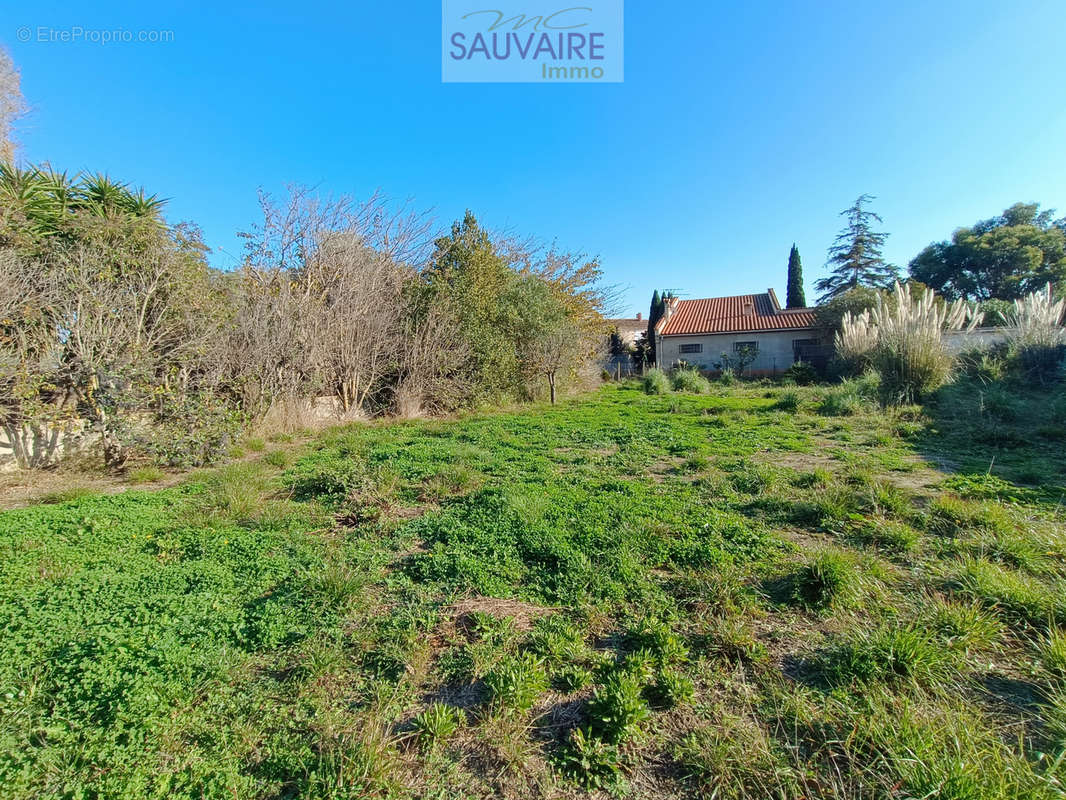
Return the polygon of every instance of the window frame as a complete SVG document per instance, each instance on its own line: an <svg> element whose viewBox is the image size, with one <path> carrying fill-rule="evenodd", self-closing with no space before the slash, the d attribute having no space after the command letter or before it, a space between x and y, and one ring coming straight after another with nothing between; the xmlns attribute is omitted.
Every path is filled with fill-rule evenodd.
<svg viewBox="0 0 1066 800"><path fill-rule="evenodd" d="M678 351L679 355L694 355L703 353L703 343L680 343L678 346Z"/></svg>

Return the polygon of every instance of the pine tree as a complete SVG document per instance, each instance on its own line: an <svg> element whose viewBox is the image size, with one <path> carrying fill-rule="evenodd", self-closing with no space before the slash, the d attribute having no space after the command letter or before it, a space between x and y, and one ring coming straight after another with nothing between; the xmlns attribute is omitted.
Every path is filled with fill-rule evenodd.
<svg viewBox="0 0 1066 800"><path fill-rule="evenodd" d="M806 307L805 294L802 273L802 267L800 255L794 242L791 249L788 264L786 302L786 308L801 308Z"/></svg>
<svg viewBox="0 0 1066 800"><path fill-rule="evenodd" d="M883 223L882 218L877 214L862 207L876 198L865 194L857 199L853 206L840 213L849 220L829 250L826 266L830 269L831 275L816 282L815 287L821 293L820 302L824 302L856 287L865 286L878 288L888 286L898 278L898 269L885 261L882 255L882 247L889 234L872 230L872 222Z"/></svg>

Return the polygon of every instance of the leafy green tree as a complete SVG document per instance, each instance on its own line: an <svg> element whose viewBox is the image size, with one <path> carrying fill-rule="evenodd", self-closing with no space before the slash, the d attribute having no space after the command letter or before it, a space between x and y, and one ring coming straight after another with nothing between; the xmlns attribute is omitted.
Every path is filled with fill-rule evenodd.
<svg viewBox="0 0 1066 800"><path fill-rule="evenodd" d="M1066 285L1066 218L1055 221L1051 210L1040 211L1039 204L1018 203L1005 210L1001 215L955 231L950 240L930 244L909 263L911 277L926 284L950 300L959 299L986 301L992 299L1010 301L1039 290L1049 283L1061 291Z"/></svg>
<svg viewBox="0 0 1066 800"><path fill-rule="evenodd" d="M863 193L852 206L840 213L847 218L847 223L829 250L826 266L830 269L831 275L816 282L815 287L822 294L819 301L823 302L851 289L862 286L881 288L889 287L898 278L898 271L896 267L887 263L882 256L882 248L889 234L873 230L873 223L883 223L881 216L863 207L876 198Z"/></svg>
<svg viewBox="0 0 1066 800"><path fill-rule="evenodd" d="M508 335L507 311L502 302L516 277L472 212L468 210L462 221L454 223L449 236L437 238L427 275L428 281L435 290L449 297L457 313L462 334L471 351L468 384L473 399L490 400L506 394L521 381L520 370L512 338Z"/></svg>
<svg viewBox="0 0 1066 800"><path fill-rule="evenodd" d="M793 244L789 255L787 279L786 308L806 308L805 292L803 282L801 258L797 246Z"/></svg>
<svg viewBox="0 0 1066 800"><path fill-rule="evenodd" d="M524 377L528 380L540 375L547 379L550 401L554 405L557 395L557 380L560 373L572 368L580 359L583 338L578 324L568 312L562 299L549 284L534 275L527 273L516 277L503 300L515 352Z"/></svg>

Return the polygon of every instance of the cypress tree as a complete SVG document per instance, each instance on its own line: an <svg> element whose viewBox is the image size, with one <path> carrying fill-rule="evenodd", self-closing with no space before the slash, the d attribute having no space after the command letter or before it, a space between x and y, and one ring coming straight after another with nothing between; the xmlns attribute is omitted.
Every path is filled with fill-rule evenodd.
<svg viewBox="0 0 1066 800"><path fill-rule="evenodd" d="M805 294L802 273L802 266L799 252L794 242L789 255L787 278L786 308L801 308L806 307Z"/></svg>
<svg viewBox="0 0 1066 800"><path fill-rule="evenodd" d="M651 302L648 319L647 338L649 358L653 365L656 359L654 329L660 315L662 302L659 291L655 289Z"/></svg>

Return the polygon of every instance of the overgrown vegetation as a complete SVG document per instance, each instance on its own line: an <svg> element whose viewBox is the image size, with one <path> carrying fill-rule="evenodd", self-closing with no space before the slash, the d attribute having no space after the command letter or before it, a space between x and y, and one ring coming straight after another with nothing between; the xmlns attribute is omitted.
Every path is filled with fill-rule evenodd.
<svg viewBox="0 0 1066 800"><path fill-rule="evenodd" d="M245 462L193 474L174 487L115 495L75 493L0 516L0 737L0 796L215 797L573 796L602 789L627 796L1053 798L1061 793L1066 558L1061 507L1066 475L1058 444L1036 433L1056 395L1046 389L1017 390L994 438L973 436L979 382L952 385L925 408L883 408L863 397L845 415L824 412L825 387L716 384L712 394L677 391L648 395L636 382L606 386L596 395L516 412L469 415L460 419L363 424L334 429L305 444L244 440Z"/></svg>
<svg viewBox="0 0 1066 800"><path fill-rule="evenodd" d="M246 253L241 269L226 273L208 267L201 235L195 225L167 223L163 200L101 175L69 175L46 168L19 168L0 161L0 423L20 467L53 465L68 444L91 445L113 470L133 457L184 468L211 463L224 457L249 423L292 431L323 417L335 420L392 411L411 416L511 399L556 398L558 385L575 386L601 344L606 297L596 259L487 233L470 213L446 235L435 238L429 220L383 199L323 198L295 186L281 202L261 196L262 222L245 235Z"/></svg>

